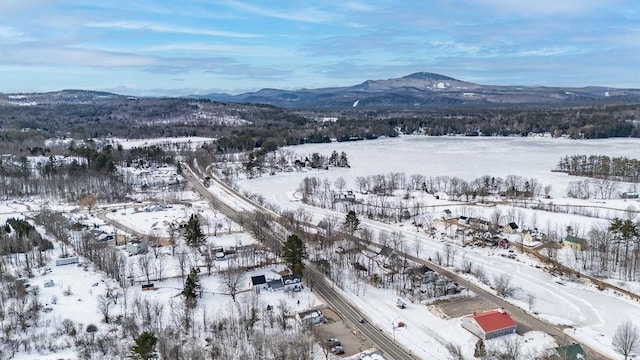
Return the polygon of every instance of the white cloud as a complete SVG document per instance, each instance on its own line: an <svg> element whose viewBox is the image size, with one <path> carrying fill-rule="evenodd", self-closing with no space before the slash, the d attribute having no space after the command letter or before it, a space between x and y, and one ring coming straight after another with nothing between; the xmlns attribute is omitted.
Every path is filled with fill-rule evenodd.
<svg viewBox="0 0 640 360"><path fill-rule="evenodd" d="M210 29L206 29L187 27L183 27L170 25L156 24L148 22L122 21L116 21L112 22L92 22L85 24L86 27L97 28L117 29L124 30L142 30L155 32L210 36L238 38L255 38L260 37L263 35L248 33L225 31Z"/></svg>

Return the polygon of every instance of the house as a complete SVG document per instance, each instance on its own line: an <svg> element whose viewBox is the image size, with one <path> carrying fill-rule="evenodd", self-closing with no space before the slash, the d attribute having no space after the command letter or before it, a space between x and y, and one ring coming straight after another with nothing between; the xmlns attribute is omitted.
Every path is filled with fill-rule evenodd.
<svg viewBox="0 0 640 360"><path fill-rule="evenodd" d="M382 246L378 254L379 255L383 256L391 260L393 260L397 258L397 256L392 248L391 248L387 246Z"/></svg>
<svg viewBox="0 0 640 360"><path fill-rule="evenodd" d="M148 252L148 246L146 241L144 241L137 239L132 239L126 246L126 250L128 253L132 255L145 254Z"/></svg>
<svg viewBox="0 0 640 360"><path fill-rule="evenodd" d="M636 199L640 198L640 193L634 192L624 192L619 196L623 199Z"/></svg>
<svg viewBox="0 0 640 360"><path fill-rule="evenodd" d="M259 276L255 276L251 277L251 288L257 293L264 289L265 290L268 288L266 279L265 275L257 275Z"/></svg>
<svg viewBox="0 0 640 360"><path fill-rule="evenodd" d="M586 354L584 350L580 344L574 344L567 346L555 347L552 351L550 355L550 359L557 360L586 360Z"/></svg>
<svg viewBox="0 0 640 360"><path fill-rule="evenodd" d="M449 209L446 209L441 212L442 219L449 220L453 218L453 214L452 213Z"/></svg>
<svg viewBox="0 0 640 360"><path fill-rule="evenodd" d="M491 227L491 223L488 221L482 219L474 218L470 218L469 220L469 224L474 228L478 230L490 231Z"/></svg>
<svg viewBox="0 0 640 360"><path fill-rule="evenodd" d="M271 291L285 290L284 289L284 284L282 281L282 279L275 279L267 282L267 288Z"/></svg>
<svg viewBox="0 0 640 360"><path fill-rule="evenodd" d="M290 274L292 275L287 275L282 277L282 281L284 285L284 290L287 291L300 291L302 290L302 286L300 277L297 275Z"/></svg>
<svg viewBox="0 0 640 360"><path fill-rule="evenodd" d="M481 339L485 340L505 335L516 333L517 324L512 319L503 309L496 309L465 316L462 320L462 327L466 329Z"/></svg>
<svg viewBox="0 0 640 360"><path fill-rule="evenodd" d="M321 311L319 310L307 310L309 311L304 311L297 314L299 321L304 325L314 325L325 322L325 318Z"/></svg>
<svg viewBox="0 0 640 360"><path fill-rule="evenodd" d="M576 250L583 250L587 248L588 244L587 240L582 238L571 235L567 235L562 244Z"/></svg>
<svg viewBox="0 0 640 360"><path fill-rule="evenodd" d="M508 234L513 234L517 232L518 228L519 228L517 224L513 222L510 222L502 227L502 232Z"/></svg>

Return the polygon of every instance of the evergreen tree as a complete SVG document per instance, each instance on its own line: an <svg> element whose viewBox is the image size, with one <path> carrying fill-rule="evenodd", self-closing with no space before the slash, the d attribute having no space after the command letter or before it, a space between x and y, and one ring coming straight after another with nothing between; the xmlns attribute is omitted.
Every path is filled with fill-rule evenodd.
<svg viewBox="0 0 640 360"><path fill-rule="evenodd" d="M187 245L193 247L199 247L204 245L206 238L201 228L198 217L196 215L192 214L185 228L184 235L185 240Z"/></svg>
<svg viewBox="0 0 640 360"><path fill-rule="evenodd" d="M350 167L348 160L347 155L345 152L341 152L339 162L339 166L342 167Z"/></svg>
<svg viewBox="0 0 640 360"><path fill-rule="evenodd" d="M358 219L357 215L354 210L350 210L347 214L345 219L344 226L351 236L359 229L360 220Z"/></svg>
<svg viewBox="0 0 640 360"><path fill-rule="evenodd" d="M294 274L301 275L304 269L304 265L303 261L307 258L307 254L306 245L300 237L295 234L291 234L287 239L284 246L284 258L288 266Z"/></svg>
<svg viewBox="0 0 640 360"><path fill-rule="evenodd" d="M136 338L135 343L132 348L133 356L131 356L135 359L148 360L153 359L157 359L157 354L155 350L155 346L158 340L155 335L151 332L143 332Z"/></svg>
<svg viewBox="0 0 640 360"><path fill-rule="evenodd" d="M190 307L195 307L197 300L197 290L200 288L198 272L196 268L192 268L190 272L185 281L184 289L181 293L185 298L186 304Z"/></svg>

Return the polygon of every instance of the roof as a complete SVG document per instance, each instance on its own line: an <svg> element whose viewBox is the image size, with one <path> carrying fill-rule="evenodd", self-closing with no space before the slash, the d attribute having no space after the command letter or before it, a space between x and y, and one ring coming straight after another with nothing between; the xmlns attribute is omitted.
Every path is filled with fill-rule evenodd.
<svg viewBox="0 0 640 360"><path fill-rule="evenodd" d="M571 235L567 235L565 239L565 241L581 245L587 245L587 240L586 240L582 238Z"/></svg>
<svg viewBox="0 0 640 360"><path fill-rule="evenodd" d="M274 279L276 280L271 280L267 282L268 287L272 289L276 289L284 287L284 285L281 279Z"/></svg>
<svg viewBox="0 0 640 360"><path fill-rule="evenodd" d="M575 344L575 343L569 346L557 347L553 349L557 352L553 357L553 359L572 360L586 360L586 355L583 349L580 344Z"/></svg>
<svg viewBox="0 0 640 360"><path fill-rule="evenodd" d="M322 312L320 310L316 310L315 309L311 310L303 311L299 313L298 314L299 318L303 320L306 320L321 317L323 316Z"/></svg>
<svg viewBox="0 0 640 360"><path fill-rule="evenodd" d="M468 317L473 318L483 330L485 333L517 326L517 325L507 313L502 309L493 310L477 313L472 314L474 315L468 315Z"/></svg>
<svg viewBox="0 0 640 360"><path fill-rule="evenodd" d="M281 280L283 283L289 285L287 284L299 283L300 281L300 277L297 275L296 275L290 274L292 275L288 275L282 276Z"/></svg>
<svg viewBox="0 0 640 360"><path fill-rule="evenodd" d="M259 276L255 276L251 277L251 282L253 286L260 285L268 283L266 281L265 275L257 275Z"/></svg>
<svg viewBox="0 0 640 360"><path fill-rule="evenodd" d="M388 257L393 253L393 249L387 246L382 246L378 254L384 256Z"/></svg>

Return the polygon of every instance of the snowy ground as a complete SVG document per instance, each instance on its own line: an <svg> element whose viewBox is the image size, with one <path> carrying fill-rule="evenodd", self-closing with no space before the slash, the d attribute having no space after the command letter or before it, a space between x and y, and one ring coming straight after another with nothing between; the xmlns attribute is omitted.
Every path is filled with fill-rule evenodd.
<svg viewBox="0 0 640 360"><path fill-rule="evenodd" d="M551 184L554 204L580 204L625 209L630 205L638 207L638 201L613 200L591 203L563 197L568 183L582 178L552 172L561 156L575 154L599 154L634 157L640 139L615 139L578 141L538 138L501 138L427 137L407 136L399 138L373 141L306 145L293 147L292 150L300 154L316 152L345 151L349 157L351 168L297 173L284 173L239 182L241 189L262 194L267 200L283 209L294 210L302 206L312 214L316 223L326 216L333 215L343 219L344 213L305 206L297 200L295 190L304 177L315 176L333 181L340 176L347 180L347 188L356 188L354 180L357 176L404 172L408 175L416 173L428 176L457 176L469 181L484 175L500 176L515 175L536 179L543 185ZM590 285L559 280L535 267L531 260L521 258L513 260L495 256L483 249L458 248L458 261L464 256L493 274L509 274L523 293L534 295L536 299L533 309L542 318L550 322L573 326L569 333L580 341L614 358L619 357L611 346L611 337L618 325L627 319L640 319L640 307L638 303L608 291L602 292ZM536 211L537 225L542 228L560 229L573 224L586 232L591 226L607 224L607 220L574 215ZM443 251L442 244L416 232L414 228L404 224L386 224L365 220L363 225L377 231L401 231L409 242L418 237L422 244L422 257L433 256L436 251ZM360 299L357 306L369 306L366 310L380 318L380 328L390 328L391 320L398 314L381 312L389 298L382 296L366 296L366 300ZM420 333L415 337L437 342L430 330L419 330L420 326L413 326L407 333ZM425 344L416 345L411 339L400 336L399 341L418 352ZM635 186L623 183L618 189L624 191ZM526 219L532 219L533 210L521 210L527 212ZM483 209L479 206L475 211L482 216ZM464 338L452 333L447 338ZM519 305L527 308L522 298ZM420 316L415 313L407 317Z"/></svg>

